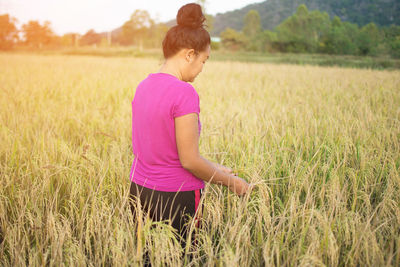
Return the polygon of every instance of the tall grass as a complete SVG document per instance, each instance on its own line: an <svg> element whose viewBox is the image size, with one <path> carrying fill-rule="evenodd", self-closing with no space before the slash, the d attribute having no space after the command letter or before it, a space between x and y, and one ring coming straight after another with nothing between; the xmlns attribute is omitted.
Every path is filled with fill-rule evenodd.
<svg viewBox="0 0 400 267"><path fill-rule="evenodd" d="M194 84L200 95L202 128L200 150L205 157L234 168L242 177L258 185L248 196L239 198L224 188L209 184L205 193L202 227L197 235L197 249L185 252L193 258L182 257L178 242L167 224L153 223L144 216L137 235L128 204L129 172L133 157L131 147L131 103L136 85L151 72L157 72L160 65L158 60L141 58L102 58L78 56L45 56L0 54L0 93L0 266L36 265L140 265L146 250L154 265L281 266L305 265L322 266L400 266L400 72L225 62L209 62Z"/></svg>

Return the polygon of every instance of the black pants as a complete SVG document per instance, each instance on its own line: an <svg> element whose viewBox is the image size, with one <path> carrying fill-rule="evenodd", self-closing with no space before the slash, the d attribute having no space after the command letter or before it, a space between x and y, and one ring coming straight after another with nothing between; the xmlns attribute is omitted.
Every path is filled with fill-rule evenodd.
<svg viewBox="0 0 400 267"><path fill-rule="evenodd" d="M136 211L137 205L136 201L140 201L140 205L144 214L149 216L153 221L169 221L173 227L177 230L180 237L181 244L184 248L186 244L185 242L190 227L189 223L190 219L195 217L196 210L198 209L201 195L201 190L173 192L168 192L153 190L139 185L135 183L131 182L130 190L131 208L134 220L136 220L137 213ZM198 218L195 218L195 226L198 227L199 223Z"/></svg>

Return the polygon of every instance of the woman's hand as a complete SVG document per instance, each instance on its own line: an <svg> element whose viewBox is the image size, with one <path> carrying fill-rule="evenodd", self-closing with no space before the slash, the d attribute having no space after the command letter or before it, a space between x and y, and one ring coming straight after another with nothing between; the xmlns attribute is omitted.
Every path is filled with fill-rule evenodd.
<svg viewBox="0 0 400 267"><path fill-rule="evenodd" d="M235 178L232 183L228 187L232 192L240 196L244 195L245 194L250 190L251 186L250 184L249 184L243 179L237 176L237 174L230 168L217 163L214 163L214 164L217 168L219 170L223 172L234 176Z"/></svg>
<svg viewBox="0 0 400 267"><path fill-rule="evenodd" d="M231 184L228 187L232 192L237 194L238 196L242 196L248 192L249 192L252 186L245 181L244 179L240 178L241 177L234 176L235 178Z"/></svg>

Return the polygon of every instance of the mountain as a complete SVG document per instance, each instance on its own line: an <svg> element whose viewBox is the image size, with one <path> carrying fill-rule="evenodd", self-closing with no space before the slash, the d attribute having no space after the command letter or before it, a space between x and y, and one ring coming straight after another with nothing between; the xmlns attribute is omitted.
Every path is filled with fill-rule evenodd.
<svg viewBox="0 0 400 267"><path fill-rule="evenodd" d="M299 5L305 4L309 10L318 10L327 12L331 17L338 16L341 20L351 22L362 26L371 22L381 26L388 26L392 24L400 25L400 0L269 0L259 3L251 4L242 8L224 13L219 13L215 15L214 27L211 33L214 36L218 36L227 26L237 30L241 30L243 26L243 19L249 10L254 9L258 11L260 15L262 25L264 29L272 30L283 21L294 13Z"/></svg>

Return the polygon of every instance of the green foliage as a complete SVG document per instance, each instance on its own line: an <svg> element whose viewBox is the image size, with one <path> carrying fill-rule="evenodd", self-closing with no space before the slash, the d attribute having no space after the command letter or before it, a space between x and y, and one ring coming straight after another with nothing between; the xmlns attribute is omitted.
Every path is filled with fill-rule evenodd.
<svg viewBox="0 0 400 267"><path fill-rule="evenodd" d="M343 23L338 16L333 18L330 30L327 34L323 39L323 47L321 48L321 52L332 54L338 54L342 55L355 54L357 53L356 37L358 33L358 26L347 22Z"/></svg>
<svg viewBox="0 0 400 267"><path fill-rule="evenodd" d="M218 36L226 27L230 27L234 29L239 30L243 28L243 22L242 18L246 15L249 10L253 9L259 12L261 20L261 25L266 29L272 30L295 12L297 7L302 4L306 4L311 10L319 10L327 12L330 17L338 16L343 20L361 26L368 24L369 22L373 22L380 26L400 25L400 1L396 0L356 0L352 1L348 0L269 0L258 3L249 5L243 8L216 15L214 29L212 33Z"/></svg>
<svg viewBox="0 0 400 267"><path fill-rule="evenodd" d="M5 15L0 15L0 50L4 50L12 48L15 43L18 39L18 33L17 29L15 25L16 20L15 19L10 17L8 14L3 14Z"/></svg>
<svg viewBox="0 0 400 267"><path fill-rule="evenodd" d="M380 31L377 26L373 23L369 23L362 28L359 33L358 40L358 44L359 54L362 55L376 55L378 43L381 41L381 35Z"/></svg>
<svg viewBox="0 0 400 267"><path fill-rule="evenodd" d="M240 50L245 48L248 42L248 40L245 35L241 32L237 32L236 30L229 28L228 28L223 32L220 34L222 45L227 48L233 50Z"/></svg>
<svg viewBox="0 0 400 267"><path fill-rule="evenodd" d="M206 28L208 32L211 32L213 30L214 24L214 18L213 16L209 14L205 14L206 21L205 22Z"/></svg>
<svg viewBox="0 0 400 267"><path fill-rule="evenodd" d="M278 36L283 50L290 52L317 52L320 48L320 40L322 36L326 35L329 30L330 24L329 15L326 13L322 13L316 10L311 12L310 13L305 5L300 5L295 14L287 19L277 27Z"/></svg>
<svg viewBox="0 0 400 267"><path fill-rule="evenodd" d="M240 50L244 49L250 51L259 51L263 45L263 41L262 34L263 36L262 28L260 22L260 17L258 11L254 10L250 10L244 18L244 25L243 30L239 32L231 28L226 28L224 32L220 35L223 46L228 49L233 50Z"/></svg>
<svg viewBox="0 0 400 267"><path fill-rule="evenodd" d="M242 30L245 36L249 38L253 38L262 30L260 20L260 16L257 10L250 10L246 15L244 18L244 26Z"/></svg>
<svg viewBox="0 0 400 267"><path fill-rule="evenodd" d="M400 58L400 37L399 35L396 39L390 42L390 52L392 56L396 58Z"/></svg>
<svg viewBox="0 0 400 267"><path fill-rule="evenodd" d="M375 23L370 23L360 28L355 24L348 22L343 22L337 15L331 20L327 12L321 12L317 10L309 11L306 5L301 4L293 15L289 17L276 27L274 31L267 30L262 31L260 23L258 10L250 10L244 18L244 25L242 33L238 32L231 28L222 33L221 36L225 47L237 50L239 48L249 51L270 52L309 53L322 53L342 55L353 55L370 56L385 55L389 54L393 57L399 57L400 26L393 26L380 29Z"/></svg>
<svg viewBox="0 0 400 267"><path fill-rule="evenodd" d="M262 39L261 37L262 33L262 29L260 21L260 16L257 10L250 10L246 15L244 18L244 26L242 30L244 36L246 37L247 41L246 46L246 50L253 51L259 51L262 46Z"/></svg>
<svg viewBox="0 0 400 267"><path fill-rule="evenodd" d="M386 43L387 48L390 55L395 58L400 58L400 26L392 25L390 27L386 27L382 29Z"/></svg>
<svg viewBox="0 0 400 267"><path fill-rule="evenodd" d="M211 44L211 50L219 50L220 48L220 42L212 41L211 42L210 46Z"/></svg>
<svg viewBox="0 0 400 267"><path fill-rule="evenodd" d="M217 52L213 51L211 59L213 61L227 61L264 63L279 64L287 64L315 66L331 66L347 68L368 69L375 69L382 70L386 69L395 70L400 70L400 59L396 59L385 57L356 56L350 55L341 55L315 54L307 54L277 53L274 46L272 51L255 52L245 51L240 51L233 53L222 50ZM267 52L275 52L273 53L265 53Z"/></svg>
<svg viewBox="0 0 400 267"><path fill-rule="evenodd" d="M260 40L261 44L260 51L265 52L274 52L278 50L278 36L276 32L268 31L270 30L264 30L260 36Z"/></svg>

